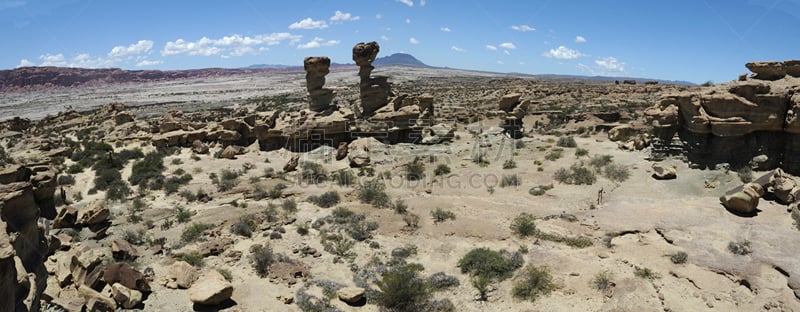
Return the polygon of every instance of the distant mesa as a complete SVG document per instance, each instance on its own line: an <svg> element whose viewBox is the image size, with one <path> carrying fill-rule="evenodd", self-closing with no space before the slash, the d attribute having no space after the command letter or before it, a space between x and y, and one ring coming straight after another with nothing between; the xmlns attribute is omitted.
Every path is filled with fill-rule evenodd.
<svg viewBox="0 0 800 312"><path fill-rule="evenodd" d="M424 67L428 68L432 67L422 62L410 54L402 53L396 53L385 57L377 58L373 63L374 65L383 66L405 66Z"/></svg>

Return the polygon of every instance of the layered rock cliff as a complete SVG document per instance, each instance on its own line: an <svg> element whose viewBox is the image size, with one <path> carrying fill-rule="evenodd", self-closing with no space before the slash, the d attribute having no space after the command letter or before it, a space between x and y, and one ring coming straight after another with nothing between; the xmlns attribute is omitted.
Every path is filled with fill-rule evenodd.
<svg viewBox="0 0 800 312"><path fill-rule="evenodd" d="M698 92L686 92L664 95L658 103L645 111L645 116L654 129L655 138L654 149L667 150L666 146L674 143L674 135L678 136L684 154L689 162L702 167L726 163L734 167L751 166L763 170L779 167L793 174L800 173L800 96L800 75L795 68L796 61L782 62L756 62L747 64L747 68L755 73L751 77L743 76L739 80L706 88Z"/></svg>

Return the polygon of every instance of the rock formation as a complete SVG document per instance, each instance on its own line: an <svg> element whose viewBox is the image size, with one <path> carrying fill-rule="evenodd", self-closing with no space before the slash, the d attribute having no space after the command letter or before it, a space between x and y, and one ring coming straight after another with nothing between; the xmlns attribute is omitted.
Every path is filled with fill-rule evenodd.
<svg viewBox="0 0 800 312"><path fill-rule="evenodd" d="M5 302L4 311L38 311L40 297L47 284L47 272L44 265L48 251L48 240L43 228L39 226L39 218L43 217L52 220L56 215L53 195L56 188L56 174L54 169L43 165L30 168L23 166L15 166L0 170L0 213L3 217L0 221L0 298Z"/></svg>
<svg viewBox="0 0 800 312"><path fill-rule="evenodd" d="M359 69L360 85L360 106L359 113L365 117L370 116L378 109L387 104L390 96L393 96L388 81L388 77L382 76L378 76L372 77L371 74L374 68L371 64L376 58L380 48L376 41L366 43L359 43L354 46L352 52L352 57Z"/></svg>
<svg viewBox="0 0 800 312"><path fill-rule="evenodd" d="M318 112L328 109L331 104L334 94L333 90L329 89L323 87L325 83L325 76L329 73L330 61L328 57L320 56L322 57L306 57L304 60L304 68L306 72L306 80L310 101L309 109L313 111Z"/></svg>
<svg viewBox="0 0 800 312"><path fill-rule="evenodd" d="M527 113L530 104L530 100L519 101L522 95L517 93L514 93L503 96L499 104L499 109L507 114L506 115L504 120L500 127L504 129L507 134L513 138L521 138L523 134L523 118Z"/></svg>
<svg viewBox="0 0 800 312"><path fill-rule="evenodd" d="M785 74L786 64L795 64L792 60L784 63L772 62L762 62L748 63L747 68L756 73L755 78L742 81L734 81L704 89L698 93L686 92L664 95L656 105L645 110L645 117L654 129L654 148L663 149L674 142L673 137L677 132L683 152L689 162L701 167L712 167L718 164L726 163L736 168L750 165L757 169L766 170L778 167L795 174L800 173L800 95L800 79Z"/></svg>

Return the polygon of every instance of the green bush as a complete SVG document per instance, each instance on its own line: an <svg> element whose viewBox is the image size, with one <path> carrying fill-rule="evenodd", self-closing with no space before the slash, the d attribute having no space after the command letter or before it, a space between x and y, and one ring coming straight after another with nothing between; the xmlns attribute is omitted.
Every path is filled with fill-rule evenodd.
<svg viewBox="0 0 800 312"><path fill-rule="evenodd" d="M458 262L458 266L462 272L473 276L501 280L505 279L511 276L513 272L522 266L523 262L521 254L515 253L513 254L503 253L485 248L475 248L462 257Z"/></svg>
<svg viewBox="0 0 800 312"><path fill-rule="evenodd" d="M383 181L376 179L372 179L374 180L369 180L360 186L358 196L359 200L363 203L368 203L377 208L381 208L389 206L391 204L390 199L388 195L385 191L385 185Z"/></svg>
<svg viewBox="0 0 800 312"><path fill-rule="evenodd" d="M440 223L449 220L455 220L457 216L453 212L441 209L442 208L437 208L433 210L432 209L431 213L434 223Z"/></svg>
<svg viewBox="0 0 800 312"><path fill-rule="evenodd" d="M657 279L661 277L660 274L659 274L652 270L648 268L644 268L636 266L634 269L634 275L641 278L650 279Z"/></svg>
<svg viewBox="0 0 800 312"><path fill-rule="evenodd" d="M356 213L351 210L345 207L338 207L333 210L331 214L334 218L342 220L349 220Z"/></svg>
<svg viewBox="0 0 800 312"><path fill-rule="evenodd" d="M394 210L397 214L406 214L408 209L408 207L404 200L400 199L396 199L396 200L393 206Z"/></svg>
<svg viewBox="0 0 800 312"><path fill-rule="evenodd" d="M320 207L324 208L328 208L332 207L336 205L340 202L340 195L335 191L328 191L318 196L314 195L308 197L308 201Z"/></svg>
<svg viewBox="0 0 800 312"><path fill-rule="evenodd" d="M577 147L577 144L573 136L568 136L566 137L560 137L557 141L556 145L560 147L565 147L572 148Z"/></svg>
<svg viewBox="0 0 800 312"><path fill-rule="evenodd" d="M473 162L477 164L481 167L487 167L490 163L485 151L482 151L477 153L473 154L472 159Z"/></svg>
<svg viewBox="0 0 800 312"><path fill-rule="evenodd" d="M297 211L297 205L296 201L292 198L288 198L290 199L285 199L282 203L282 207L285 211L289 212L293 212Z"/></svg>
<svg viewBox="0 0 800 312"><path fill-rule="evenodd" d="M577 157L581 157L586 156L590 153L589 152L587 149L581 148L577 148L575 151L575 156Z"/></svg>
<svg viewBox="0 0 800 312"><path fill-rule="evenodd" d="M233 277L231 271L224 268L216 268L217 272L221 274L226 281L231 282Z"/></svg>
<svg viewBox="0 0 800 312"><path fill-rule="evenodd" d="M612 274L607 271L601 271L596 274L593 278L591 284L594 288L601 291L606 290L613 285Z"/></svg>
<svg viewBox="0 0 800 312"><path fill-rule="evenodd" d="M554 174L554 179L560 183L576 185L593 185L596 181L596 176L592 170L583 166L582 164L573 164L569 169L563 168L559 168Z"/></svg>
<svg viewBox="0 0 800 312"><path fill-rule="evenodd" d="M471 280L471 285L478 291L479 299L480 301L484 301L488 300L489 285L490 285L492 280L490 278L483 276L474 276Z"/></svg>
<svg viewBox="0 0 800 312"><path fill-rule="evenodd" d="M610 163L604 167L603 172L605 177L612 181L618 182L622 182L628 179L630 175L630 173L627 167L620 165L616 163Z"/></svg>
<svg viewBox="0 0 800 312"><path fill-rule="evenodd" d="M328 173L321 164L306 161L301 163L301 177L303 181L309 184L315 184L326 181L328 177Z"/></svg>
<svg viewBox="0 0 800 312"><path fill-rule="evenodd" d="M425 166L423 162L417 157L410 163L406 164L405 168L406 174L406 180L413 181L420 180L424 177L425 173Z"/></svg>
<svg viewBox="0 0 800 312"><path fill-rule="evenodd" d="M551 152L545 155L545 159L549 161L554 161L559 159L563 156L562 155L561 151L551 151Z"/></svg>
<svg viewBox="0 0 800 312"><path fill-rule="evenodd" d="M428 277L427 282L430 289L437 291L450 288L459 286L460 284L459 280L454 276L447 275L443 272L437 272Z"/></svg>
<svg viewBox="0 0 800 312"><path fill-rule="evenodd" d="M238 235L246 237L251 237L252 235L253 229L255 225L252 215L247 214L240 216L239 220L231 226L231 232Z"/></svg>
<svg viewBox="0 0 800 312"><path fill-rule="evenodd" d="M383 308L392 311L420 311L431 296L429 289L426 284L425 280L421 278L419 273L423 268L417 264L406 264L384 274L382 278L377 284L379 291L377 297L377 304Z"/></svg>
<svg viewBox="0 0 800 312"><path fill-rule="evenodd" d="M728 250L734 254L737 255L746 255L752 252L751 248L751 244L749 240L742 240L744 241L734 242L729 242L728 246Z"/></svg>
<svg viewBox="0 0 800 312"><path fill-rule="evenodd" d="M407 213L403 215L403 220L406 224L409 229L417 229L419 226L419 221L420 217L418 215L411 213Z"/></svg>
<svg viewBox="0 0 800 312"><path fill-rule="evenodd" d="M216 175L212 176L211 174L209 175L212 180L212 184L216 184L219 192L225 192L231 190L239 184L239 177L242 173L233 170L223 169L220 174L218 179L215 179Z"/></svg>
<svg viewBox="0 0 800 312"><path fill-rule="evenodd" d="M517 186L521 185L521 181L520 177L516 174L507 175L503 174L500 183L500 187Z"/></svg>
<svg viewBox="0 0 800 312"><path fill-rule="evenodd" d="M522 213L514 218L510 226L512 233L517 236L523 238L533 236L538 232L535 225L535 217L528 213Z"/></svg>
<svg viewBox="0 0 800 312"><path fill-rule="evenodd" d="M198 267L202 267L204 263L204 260L202 255L201 255L197 252L193 252L189 253L183 254L177 257L177 260L186 262L187 263L193 266Z"/></svg>
<svg viewBox="0 0 800 312"><path fill-rule="evenodd" d="M393 258L400 259L405 259L418 253L418 248L416 245L410 244L402 247L398 247L391 250L391 255Z"/></svg>
<svg viewBox="0 0 800 312"><path fill-rule="evenodd" d="M185 228L182 233L181 236L182 241L187 242L191 242L197 239L201 236L203 232L211 227L209 224L201 223L193 223Z"/></svg>
<svg viewBox="0 0 800 312"><path fill-rule="evenodd" d="M613 156L609 155L594 155L589 161L589 165L599 170L601 168L606 166L612 162Z"/></svg>
<svg viewBox="0 0 800 312"><path fill-rule="evenodd" d="M347 169L343 169L335 172L332 174L332 178L336 183L337 185L344 186L351 186L355 183L357 178L355 174L351 170Z"/></svg>
<svg viewBox="0 0 800 312"><path fill-rule="evenodd" d="M251 255L250 260L253 267L256 272L259 276L263 278L268 276L269 272L269 268L271 264L275 261L275 256L271 248L267 246L256 245L255 248L251 248Z"/></svg>
<svg viewBox="0 0 800 312"><path fill-rule="evenodd" d="M446 175L451 173L451 168L446 164L440 164L435 168L434 173L437 177L438 176Z"/></svg>
<svg viewBox="0 0 800 312"><path fill-rule="evenodd" d="M685 263L688 259L688 255L686 252L680 251L672 254L670 254L670 260L675 264L681 264Z"/></svg>
<svg viewBox="0 0 800 312"><path fill-rule="evenodd" d="M516 162L512 159L507 159L503 164L502 168L505 169L513 169L517 167L517 166Z"/></svg>
<svg viewBox="0 0 800 312"><path fill-rule="evenodd" d="M540 296L547 295L555 289L555 285L551 276L546 268L541 268L531 265L529 265L524 269L522 274L514 284L512 291L513 297L520 299L534 301Z"/></svg>
<svg viewBox="0 0 800 312"><path fill-rule="evenodd" d="M143 159L134 163L132 169L132 173L128 180L133 185L137 185L141 188L145 188L149 187L155 189L159 189L151 187L151 183L164 179L162 172L165 168L163 164L163 154L156 152L152 152L145 155Z"/></svg>

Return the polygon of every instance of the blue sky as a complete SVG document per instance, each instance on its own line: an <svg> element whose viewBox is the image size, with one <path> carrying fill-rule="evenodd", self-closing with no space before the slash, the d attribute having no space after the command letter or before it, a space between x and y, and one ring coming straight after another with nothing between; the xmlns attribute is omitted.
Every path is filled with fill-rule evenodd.
<svg viewBox="0 0 800 312"><path fill-rule="evenodd" d="M214 67L242 67L254 64L276 64L301 65L304 56L325 55L340 63L351 62L351 48L355 43L374 40L381 44L381 57L398 52L410 53L429 65L501 72L649 77L698 82L732 80L747 70L743 66L747 61L800 59L800 0L558 1L465 0L461 1L425 0L223 1L174 1L0 0L0 37L4 43L0 53L0 68L9 69L24 66L120 67L127 69L180 69Z"/></svg>

